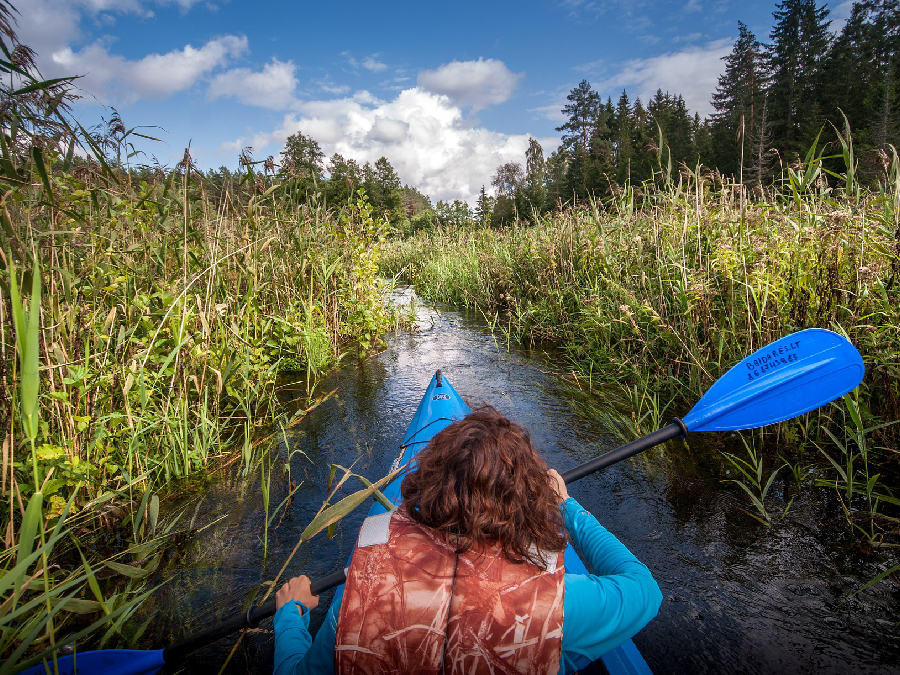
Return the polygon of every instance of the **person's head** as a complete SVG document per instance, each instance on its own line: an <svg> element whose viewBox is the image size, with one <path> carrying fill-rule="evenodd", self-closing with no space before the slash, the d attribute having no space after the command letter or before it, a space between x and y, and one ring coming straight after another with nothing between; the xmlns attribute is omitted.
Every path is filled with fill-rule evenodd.
<svg viewBox="0 0 900 675"><path fill-rule="evenodd" d="M512 422L491 407L484 406L439 432L417 456L417 468L405 477L401 485L404 506L414 520L447 535L461 553L473 546L498 545L510 561L540 564L540 560L531 549L532 545L543 551L559 551L565 547L564 527L556 493L543 460L536 453L526 429Z"/></svg>

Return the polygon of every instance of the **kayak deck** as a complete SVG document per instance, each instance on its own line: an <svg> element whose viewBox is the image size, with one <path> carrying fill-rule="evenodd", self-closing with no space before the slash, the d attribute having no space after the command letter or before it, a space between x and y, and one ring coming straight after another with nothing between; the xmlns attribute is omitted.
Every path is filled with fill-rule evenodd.
<svg viewBox="0 0 900 675"><path fill-rule="evenodd" d="M413 467L415 455L426 446L433 436L454 422L466 416L471 410L438 369L431 379L405 435L393 464L391 470L409 464L382 492L393 503L399 505L402 501L400 487L403 477ZM653 675L650 669L631 640L626 642L600 657L603 665L610 675ZM588 575L588 571L570 543L565 552L565 566L568 573ZM370 509L368 516L387 511L377 500Z"/></svg>

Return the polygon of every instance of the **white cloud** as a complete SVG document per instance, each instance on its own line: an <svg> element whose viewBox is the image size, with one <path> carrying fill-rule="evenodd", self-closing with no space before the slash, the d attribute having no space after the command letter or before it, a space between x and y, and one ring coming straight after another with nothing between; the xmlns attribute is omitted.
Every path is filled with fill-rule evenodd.
<svg viewBox="0 0 900 675"><path fill-rule="evenodd" d="M84 40L84 32L81 25L83 17L91 17L99 25L108 26L115 21L115 15L133 14L143 17L152 17L154 13L149 7L175 5L185 12L201 0L26 0L15 4L20 13L17 17L16 31L21 42L32 48L38 54L38 64L43 74L49 76L67 76L73 74L60 69L53 59L53 55Z"/></svg>
<svg viewBox="0 0 900 675"><path fill-rule="evenodd" d="M314 84L318 85L321 90L327 93L338 95L342 95L348 93L351 88L347 85L338 85L332 80L330 76L326 75L323 79L313 81Z"/></svg>
<svg viewBox="0 0 900 675"><path fill-rule="evenodd" d="M311 101L298 104L298 112L287 114L277 129L221 146L220 152L232 152L235 147L251 144L260 155L278 151L289 135L301 131L318 141L327 157L336 152L360 162L373 162L382 156L388 157L403 182L413 185L435 199L463 199L473 204L482 185L490 186L490 180L499 165L512 161L523 163L529 135L508 135L481 128L473 128L465 121L462 111L446 97L417 88L404 89L391 101L378 100L366 91L351 97L327 101ZM547 155L556 147L558 139L540 139Z"/></svg>
<svg viewBox="0 0 900 675"><path fill-rule="evenodd" d="M480 58L476 61L454 61L435 70L422 71L418 75L418 86L426 90L448 96L455 106L471 106L473 112L491 105L501 103L509 99L523 75L512 73L502 61L491 59L484 60Z"/></svg>
<svg viewBox="0 0 900 675"><path fill-rule="evenodd" d="M372 72L380 72L386 70L388 66L384 63L378 60L379 55L378 52L367 57L361 62L356 60L349 51L345 51L340 54L345 57L350 65L356 69L363 68Z"/></svg>
<svg viewBox="0 0 900 675"><path fill-rule="evenodd" d="M681 51L668 53L644 59L635 59L627 61L618 73L594 87L605 98L607 94L620 93L623 88L627 89L631 100L638 96L645 102L659 89L683 96L688 108L704 117L713 111L709 102L716 88L719 76L724 70L725 64L721 59L732 51L732 39L725 39L712 42L705 47L689 47Z"/></svg>
<svg viewBox="0 0 900 675"><path fill-rule="evenodd" d="M224 96L233 96L243 103L278 110L289 108L294 101L294 92L298 82L294 75L295 67L291 61L283 62L275 58L258 73L246 68L233 69L217 74L210 84L208 95L212 100Z"/></svg>
<svg viewBox="0 0 900 675"><path fill-rule="evenodd" d="M368 57L363 61L362 66L366 69L373 72L380 72L386 69L387 65L377 60L377 54L372 56Z"/></svg>
<svg viewBox="0 0 900 675"><path fill-rule="evenodd" d="M141 99L160 99L189 88L200 78L248 49L247 37L224 36L210 41L198 49L187 44L182 50L174 50L165 54L150 54L138 60L129 60L119 55L111 54L102 42L97 42L77 52L66 46L51 56L58 70L85 76L78 81L78 86L98 96L103 103L123 102L132 103Z"/></svg>
<svg viewBox="0 0 900 675"><path fill-rule="evenodd" d="M698 12L702 11L703 7L700 0L689 0L686 4L683 9L684 12Z"/></svg>
<svg viewBox="0 0 900 675"><path fill-rule="evenodd" d="M80 36L80 13L78 7L58 0L30 0L16 7L20 12L16 29L20 41L36 51L41 65L48 60L53 52L61 49Z"/></svg>

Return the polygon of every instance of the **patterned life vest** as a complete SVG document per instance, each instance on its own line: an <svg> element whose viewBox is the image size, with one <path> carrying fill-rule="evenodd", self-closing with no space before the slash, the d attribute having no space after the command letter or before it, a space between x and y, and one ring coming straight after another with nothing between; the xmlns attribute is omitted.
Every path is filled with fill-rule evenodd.
<svg viewBox="0 0 900 675"><path fill-rule="evenodd" d="M471 550L459 555L435 531L415 523L402 508L365 519L348 571L336 634L335 671L338 675L392 673L460 675L557 674L561 652L564 591L564 553L543 554L546 570L527 563L512 564L496 548L481 552Z"/></svg>

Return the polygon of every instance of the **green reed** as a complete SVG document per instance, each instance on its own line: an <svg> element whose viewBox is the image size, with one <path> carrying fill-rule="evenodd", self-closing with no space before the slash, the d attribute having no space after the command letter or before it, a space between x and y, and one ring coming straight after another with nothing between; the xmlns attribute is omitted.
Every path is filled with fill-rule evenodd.
<svg viewBox="0 0 900 675"><path fill-rule="evenodd" d="M202 177L189 169L152 183L132 183L124 170L110 174L84 165L81 171L62 171L48 155L45 164L52 201L29 185L18 186L5 205L11 230L3 232L0 353L3 440L2 495L10 501L0 516L6 551L0 558L0 658L11 664L27 653L51 654L59 634L93 634L101 625L79 610L94 606L111 625L100 642L135 637L123 627L145 592L141 581L154 566L131 549L158 534L160 492L182 479L213 469L230 453L238 452L246 474L260 462L252 440L258 429L269 427L285 413L276 396L276 380L297 371L305 376L310 396L316 380L349 350L370 349L397 321L384 302L376 264L387 224L373 216L364 194L337 212L291 198L289 186L274 186L247 199L211 201ZM131 532L123 548L92 545L82 565L70 523L75 516L89 532L107 527ZM104 559L111 554L124 555L126 563ZM102 586L94 573L104 568Z"/></svg>
<svg viewBox="0 0 900 675"><path fill-rule="evenodd" d="M895 502L900 485L897 455L885 449L898 442L896 427L879 425L900 418L900 222L900 164L895 151L877 188L863 191L852 175L839 175L845 186L833 189L823 180L823 158L814 147L805 164L791 168L784 181L755 196L713 174L685 169L661 185L646 184L639 189L627 185L621 197L545 216L534 225L498 230L482 228L443 228L389 244L381 266L386 274L401 273L424 300L447 302L473 308L491 320L506 336L519 341L552 340L565 350L572 368L595 386L625 387L625 397L635 403L622 425L642 431L666 409L687 409L723 373L746 354L790 332L809 327L829 328L847 335L863 354L868 373L859 391L861 426L878 445L863 472L881 498L853 502L852 515L878 524L868 537L874 544L900 540ZM810 441L822 443L832 458L842 451L828 434L838 435L845 426L819 413L765 430L759 453L777 471L779 442L785 455ZM765 501L772 474L760 475L762 458L734 454L755 481L746 482L756 500ZM815 471L845 487L849 479L826 460ZM849 131L843 137L843 156L854 165ZM769 512L756 506L765 521Z"/></svg>

